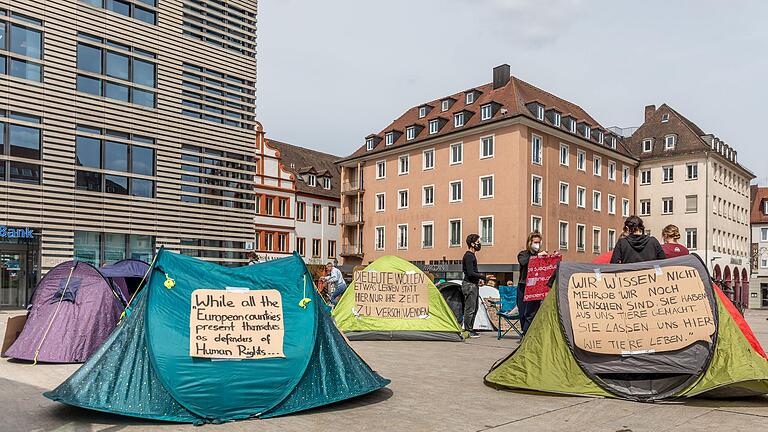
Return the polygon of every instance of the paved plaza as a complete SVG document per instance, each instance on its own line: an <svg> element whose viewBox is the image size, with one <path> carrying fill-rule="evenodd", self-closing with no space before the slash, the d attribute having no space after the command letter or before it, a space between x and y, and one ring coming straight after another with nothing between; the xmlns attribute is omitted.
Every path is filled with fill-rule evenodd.
<svg viewBox="0 0 768 432"><path fill-rule="evenodd" d="M693 399L680 402L645 404L616 400L531 394L495 390L483 385L483 375L494 362L510 353L517 344L516 337L497 341L494 334L484 333L481 338L462 343L438 342L351 342L353 346L374 369L393 382L388 388L360 398L295 415L267 420L251 420L203 427L207 430L224 431L282 431L286 432L335 431L524 431L607 431L611 432L670 431L729 431L765 430L768 423L768 397L731 401ZM44 398L41 393L55 387L77 369L78 365L33 365L1 359L0 364L0 431L158 431L199 430L195 426L142 420L69 407ZM768 345L768 311L748 311L747 318L763 345ZM8 313L0 313L0 332L4 332Z"/></svg>

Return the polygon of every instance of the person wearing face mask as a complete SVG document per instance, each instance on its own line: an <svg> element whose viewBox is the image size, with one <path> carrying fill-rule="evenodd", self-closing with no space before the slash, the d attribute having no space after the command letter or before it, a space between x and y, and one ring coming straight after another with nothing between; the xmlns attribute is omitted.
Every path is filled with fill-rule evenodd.
<svg viewBox="0 0 768 432"><path fill-rule="evenodd" d="M485 283L486 277L478 272L476 253L481 250L480 236L476 234L471 234L466 237L467 250L464 255L462 262L463 277L462 286L462 292L464 299L463 321L465 330L469 333L469 337L478 339L479 335L472 330L477 311L479 291L478 285L481 280Z"/></svg>
<svg viewBox="0 0 768 432"><path fill-rule="evenodd" d="M523 336L525 334L539 308L541 301L524 301L525 289L527 278L529 261L532 256L543 256L548 255L546 251L541 250L542 238L540 232L531 232L528 237L526 249L522 251L518 254L519 272L519 278L517 292L517 305Z"/></svg>

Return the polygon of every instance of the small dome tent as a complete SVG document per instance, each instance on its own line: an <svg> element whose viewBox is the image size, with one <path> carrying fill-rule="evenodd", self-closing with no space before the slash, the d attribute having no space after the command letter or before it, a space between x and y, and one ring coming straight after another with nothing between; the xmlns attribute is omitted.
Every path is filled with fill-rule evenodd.
<svg viewBox="0 0 768 432"><path fill-rule="evenodd" d="M80 261L68 261L58 265L49 271L40 281L36 287L30 303L27 320L20 335L3 356L22 360L61 363L76 363L85 361L104 341L115 328L123 309L121 297L98 270L88 263Z"/></svg>
<svg viewBox="0 0 768 432"><path fill-rule="evenodd" d="M112 284L113 289L121 295L125 304L139 287L146 275L150 265L146 262L134 259L124 259L111 264L105 265L99 268L99 272Z"/></svg>
<svg viewBox="0 0 768 432"><path fill-rule="evenodd" d="M612 397L638 401L653 401L690 396L725 397L748 396L768 393L768 361L742 317L731 313L719 289L712 284L705 266L697 256L690 255L664 260L630 264L587 264L564 262L560 264L555 283L520 346L508 357L494 366L484 379L492 387L570 394Z"/></svg>
<svg viewBox="0 0 768 432"><path fill-rule="evenodd" d="M492 298L499 299L500 295L498 289L486 285L479 287L478 306L477 311L473 325L473 330L478 331L492 331L496 330L495 325L492 321L486 303L482 300ZM462 280L452 280L439 283L436 285L438 289L459 323L463 321L464 301L464 296L461 288L462 284Z"/></svg>
<svg viewBox="0 0 768 432"><path fill-rule="evenodd" d="M462 341L462 331L452 311L434 284L418 267L407 261L395 256L385 256L376 260L360 271L355 271L352 283L347 288L332 313L338 327L350 340L427 340Z"/></svg>
<svg viewBox="0 0 768 432"><path fill-rule="evenodd" d="M50 399L71 405L112 413L150 419L198 424L258 417L263 418L288 414L359 396L382 388L390 382L374 372L348 345L323 308L323 302L312 285L311 275L300 256L292 256L256 265L230 268L160 249L156 257L145 285L134 298L133 311L94 355L77 371L57 388L44 394Z"/></svg>

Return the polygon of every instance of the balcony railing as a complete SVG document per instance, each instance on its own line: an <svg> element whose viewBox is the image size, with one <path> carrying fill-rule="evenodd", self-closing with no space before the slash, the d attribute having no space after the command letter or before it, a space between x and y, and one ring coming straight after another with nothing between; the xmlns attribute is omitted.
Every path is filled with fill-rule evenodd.
<svg viewBox="0 0 768 432"><path fill-rule="evenodd" d="M365 223L363 218L362 213L347 213L342 215L342 223L346 225L352 225L361 224Z"/></svg>
<svg viewBox="0 0 768 432"><path fill-rule="evenodd" d="M361 244L343 244L341 248L341 256L363 256L362 246Z"/></svg>
<svg viewBox="0 0 768 432"><path fill-rule="evenodd" d="M348 193L363 192L362 182L361 182L357 180L351 180L353 181L348 181L343 183L342 186L342 193Z"/></svg>

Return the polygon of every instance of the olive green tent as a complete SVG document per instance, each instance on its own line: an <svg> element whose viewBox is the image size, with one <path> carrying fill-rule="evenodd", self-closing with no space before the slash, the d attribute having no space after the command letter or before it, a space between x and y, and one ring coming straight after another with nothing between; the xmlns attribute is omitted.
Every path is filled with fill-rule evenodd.
<svg viewBox="0 0 768 432"><path fill-rule="evenodd" d="M338 327L350 340L427 340L462 341L462 330L451 310L438 290L430 279L425 277L429 294L428 313L418 317L404 318L384 318L373 316L366 316L359 313L360 308L357 303L355 285L354 281L350 284L334 309L332 315L335 319ZM390 272L408 274L424 274L414 264L395 256L383 256L364 268L363 272Z"/></svg>
<svg viewBox="0 0 768 432"><path fill-rule="evenodd" d="M716 398L750 396L768 393L768 361L763 357L764 353L741 316L730 310L729 301L711 281L701 260L693 255L665 260L623 265L561 263L554 287L550 291L522 343L511 355L496 364L485 377L485 383L491 387L578 395L612 397L640 401L652 401L673 398L699 396ZM664 276L674 272L673 268L694 275L701 280L701 294L694 295L675 292L678 287L675 280L665 286L673 295L656 297L647 307L648 316L667 314L666 323L654 323L647 328L627 325L631 320L623 321L630 308L635 315L637 303L623 310L624 316L615 313L623 307L607 301L604 310L614 314L614 324L602 324L596 319L594 326L584 323L585 310L580 306L596 308L603 304L600 296L582 294L582 287L576 283L578 275L595 274L591 280L597 287L606 276L619 276L630 282L626 272L649 270L660 276L639 290L649 292L663 286ZM680 334L686 346L674 350L644 349L612 353L597 353L593 343L585 348L584 341L607 335L582 333L586 330L601 332L616 328L615 324L622 324L638 333L629 333L634 340L640 340L660 328L687 327ZM689 323L710 321L711 334L688 343ZM675 315L690 312L694 299L698 299L698 309L692 321ZM653 340L675 341L678 336L669 336L665 339L652 335ZM589 299L582 305L580 299Z"/></svg>

